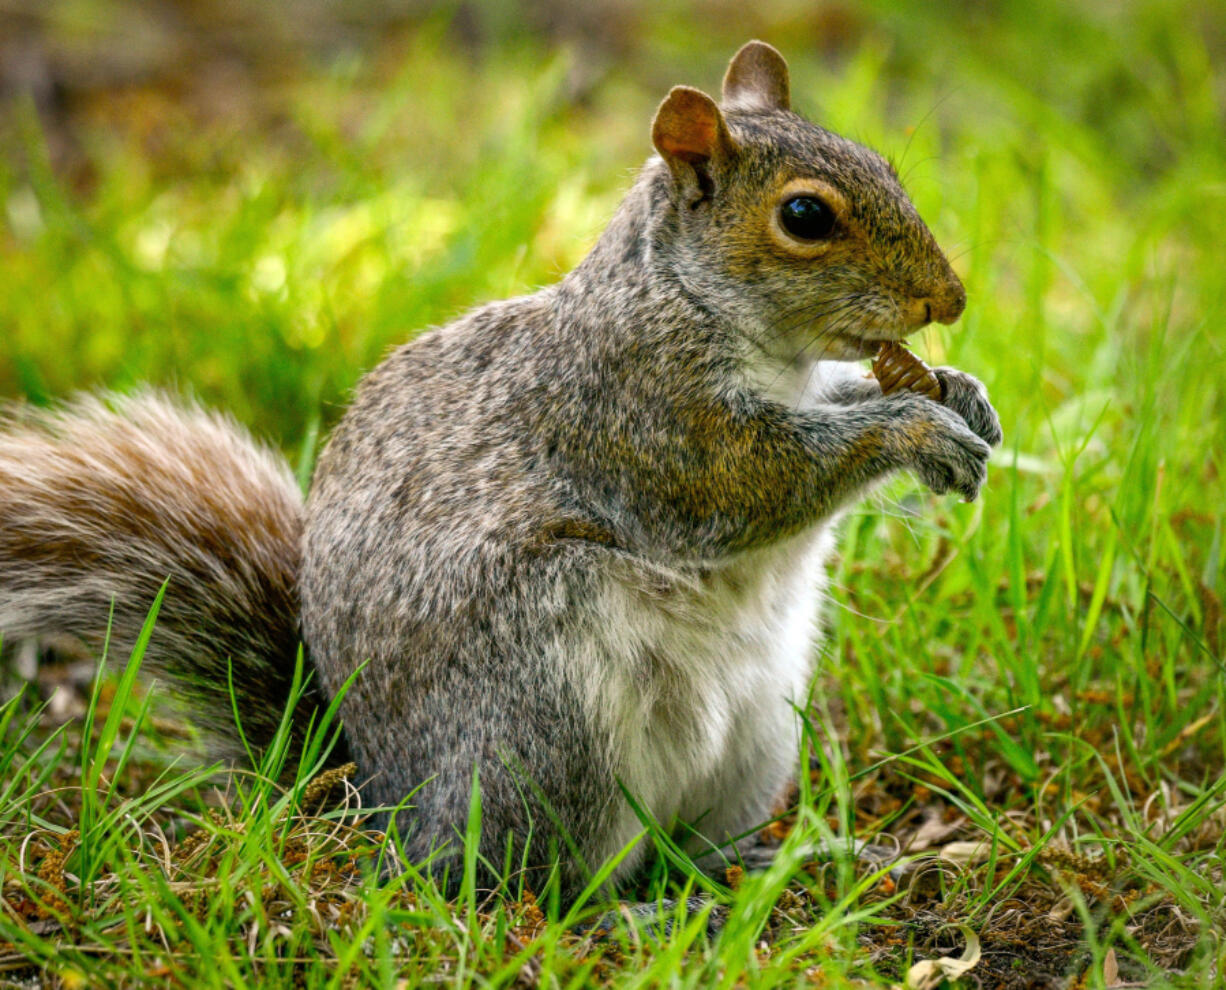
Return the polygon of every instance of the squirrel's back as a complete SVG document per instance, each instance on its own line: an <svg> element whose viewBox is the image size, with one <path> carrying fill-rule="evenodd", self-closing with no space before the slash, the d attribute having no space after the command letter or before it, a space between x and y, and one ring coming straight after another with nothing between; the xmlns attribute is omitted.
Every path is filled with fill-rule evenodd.
<svg viewBox="0 0 1226 990"><path fill-rule="evenodd" d="M196 717L217 727L234 725L229 702L230 667L247 738L258 746L275 732L292 679L298 640L298 592L302 499L288 467L277 455L257 444L231 419L148 392L132 396L84 397L54 412L11 407L0 421L0 627L9 638L72 635L96 651L109 627L111 660L124 662L163 583L168 587L145 656L146 668L177 683Z"/></svg>

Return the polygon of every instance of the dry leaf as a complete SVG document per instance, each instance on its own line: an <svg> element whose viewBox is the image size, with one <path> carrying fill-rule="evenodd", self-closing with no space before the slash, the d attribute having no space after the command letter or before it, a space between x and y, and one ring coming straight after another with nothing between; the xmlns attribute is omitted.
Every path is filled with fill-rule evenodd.
<svg viewBox="0 0 1226 990"><path fill-rule="evenodd" d="M1114 948L1110 948L1105 955L1102 964L1102 972L1104 985L1108 988L1119 986L1119 968Z"/></svg>
<svg viewBox="0 0 1226 990"><path fill-rule="evenodd" d="M966 867L975 865L984 861L989 857L991 850L991 844L983 841L960 841L947 844L942 848L939 854L940 859L958 866Z"/></svg>
<svg viewBox="0 0 1226 990"><path fill-rule="evenodd" d="M981 955L980 944L977 935L967 925L958 924L958 928L962 933L966 941L966 947L961 958L943 957L939 959L922 961L912 966L908 972L905 983L906 990L934 990L947 980L955 980L966 974L979 962Z"/></svg>
<svg viewBox="0 0 1226 990"><path fill-rule="evenodd" d="M951 822L944 822L938 814L926 819L918 829L907 846L907 852L916 852L923 851L953 835L966 823L967 819L961 816Z"/></svg>
<svg viewBox="0 0 1226 990"><path fill-rule="evenodd" d="M1068 896L1064 896L1050 909L1047 916L1050 921L1057 923L1062 922L1068 918L1074 910L1074 903Z"/></svg>

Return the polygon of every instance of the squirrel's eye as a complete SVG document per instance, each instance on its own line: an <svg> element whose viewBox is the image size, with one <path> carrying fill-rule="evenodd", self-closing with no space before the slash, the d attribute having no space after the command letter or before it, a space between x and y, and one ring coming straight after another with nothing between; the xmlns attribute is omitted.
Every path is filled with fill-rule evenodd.
<svg viewBox="0 0 1226 990"><path fill-rule="evenodd" d="M832 234L836 218L834 212L822 199L812 196L798 196L785 201L780 207L780 224L789 234L801 240L812 241L825 239Z"/></svg>

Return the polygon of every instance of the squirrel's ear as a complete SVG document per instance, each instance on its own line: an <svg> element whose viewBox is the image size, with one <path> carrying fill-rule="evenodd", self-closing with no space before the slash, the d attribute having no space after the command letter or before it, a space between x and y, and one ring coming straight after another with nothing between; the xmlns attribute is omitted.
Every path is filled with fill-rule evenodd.
<svg viewBox="0 0 1226 990"><path fill-rule="evenodd" d="M753 40L744 45L731 59L723 81L722 98L723 105L763 110L790 109L790 89L788 67L783 57L774 47L761 41Z"/></svg>
<svg viewBox="0 0 1226 990"><path fill-rule="evenodd" d="M660 106L653 121L652 136L653 143L680 184L695 193L692 202L697 202L712 191L710 164L728 155L735 146L719 108L712 98L698 90L689 87L679 86L673 88Z"/></svg>

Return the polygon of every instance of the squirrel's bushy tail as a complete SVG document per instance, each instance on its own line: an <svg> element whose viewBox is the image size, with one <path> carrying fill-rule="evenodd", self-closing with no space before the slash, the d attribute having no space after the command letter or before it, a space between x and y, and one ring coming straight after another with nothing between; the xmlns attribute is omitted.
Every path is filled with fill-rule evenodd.
<svg viewBox="0 0 1226 990"><path fill-rule="evenodd" d="M257 746L274 733L289 693L298 643L298 592L302 499L286 463L226 418L149 393L127 397L84 397L55 412L13 408L0 416L0 634L6 639L71 634L100 651L113 603L109 653L113 661L126 659L163 581L168 587L146 652L144 668L175 683L196 719L236 740L228 683L230 665L245 734Z"/></svg>

